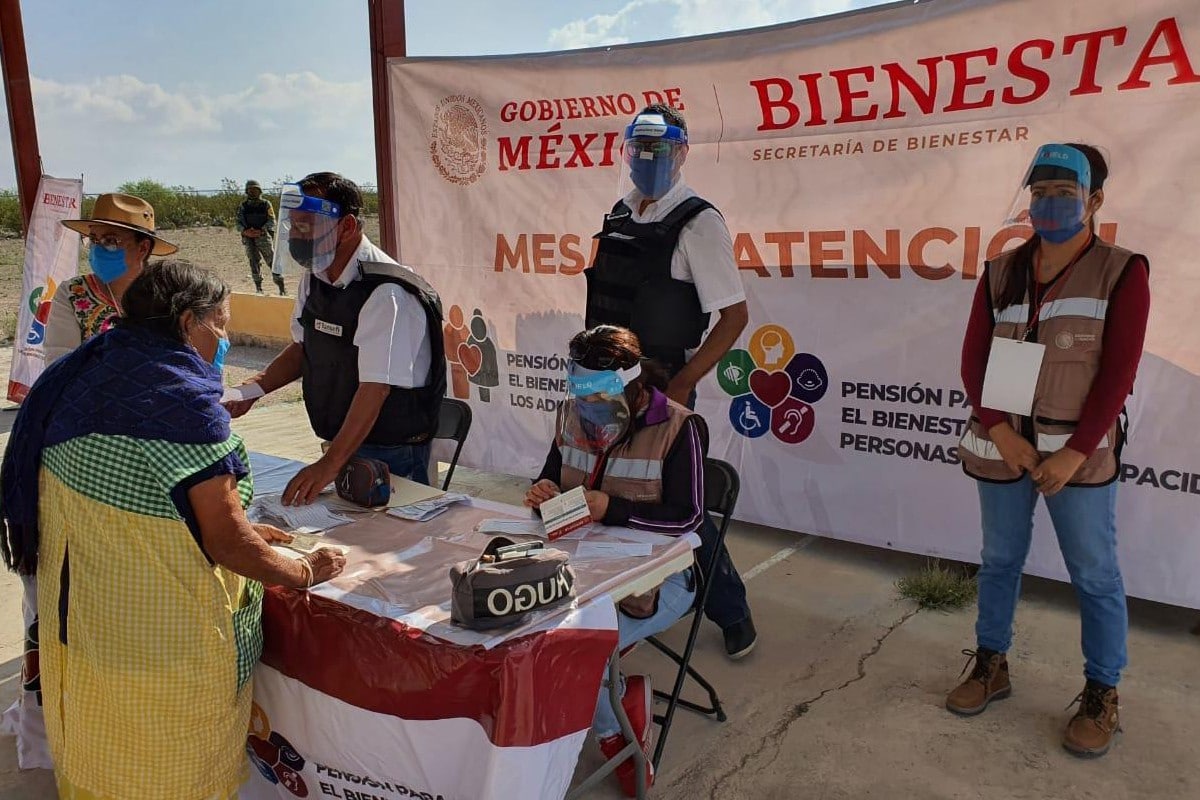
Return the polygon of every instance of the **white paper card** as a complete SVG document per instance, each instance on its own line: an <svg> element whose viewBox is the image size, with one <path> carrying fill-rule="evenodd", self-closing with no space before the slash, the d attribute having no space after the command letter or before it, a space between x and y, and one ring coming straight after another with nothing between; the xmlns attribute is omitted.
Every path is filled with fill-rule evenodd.
<svg viewBox="0 0 1200 800"><path fill-rule="evenodd" d="M354 520L333 512L320 500L308 506L284 506L279 495L266 495L255 498L248 515L252 521L262 521L273 520L281 523L289 532L307 534L319 532L350 523Z"/></svg>
<svg viewBox="0 0 1200 800"><path fill-rule="evenodd" d="M495 534L508 536L517 535L531 535L546 538L546 531L541 522L535 519L485 519L476 528L479 533Z"/></svg>
<svg viewBox="0 0 1200 800"><path fill-rule="evenodd" d="M264 392L259 384L255 383L251 383L246 385L235 387L230 387L225 390L220 402L224 404L256 399L264 396Z"/></svg>
<svg viewBox="0 0 1200 800"><path fill-rule="evenodd" d="M593 541L583 541L577 547L575 553L576 560L596 560L610 558L646 557L652 555L652 548L651 544L641 543Z"/></svg>
<svg viewBox="0 0 1200 800"><path fill-rule="evenodd" d="M581 486L542 502L540 510L548 539L553 540L591 523L591 518L583 487Z"/></svg>
<svg viewBox="0 0 1200 800"><path fill-rule="evenodd" d="M309 548L295 546L295 542L286 544L282 543L273 543L269 546L278 553L290 559L297 560L316 550L324 548L333 550L343 555L349 554L349 548L345 546L329 543L322 544Z"/></svg>
<svg viewBox="0 0 1200 800"><path fill-rule="evenodd" d="M1041 343L995 338L992 343L982 393L982 405L987 408L1024 416L1030 416L1046 347Z"/></svg>

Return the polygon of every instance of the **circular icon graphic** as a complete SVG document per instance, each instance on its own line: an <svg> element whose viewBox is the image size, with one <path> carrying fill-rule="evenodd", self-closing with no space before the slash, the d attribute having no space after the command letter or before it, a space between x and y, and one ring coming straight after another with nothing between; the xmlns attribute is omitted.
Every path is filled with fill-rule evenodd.
<svg viewBox="0 0 1200 800"><path fill-rule="evenodd" d="M266 739L270 734L271 731L268 719L265 713L257 703L252 703L249 728L251 734L260 738Z"/></svg>
<svg viewBox="0 0 1200 800"><path fill-rule="evenodd" d="M717 376L720 387L728 394L736 397L750 392L749 375L757 368L749 351L741 349L735 349L728 352L717 365Z"/></svg>
<svg viewBox="0 0 1200 800"><path fill-rule="evenodd" d="M278 747L280 762L294 769L302 769L305 763L304 759L299 755L291 744L282 736L276 732L273 732L270 737L270 741Z"/></svg>
<svg viewBox="0 0 1200 800"><path fill-rule="evenodd" d="M771 429L777 439L786 444L797 444L806 440L813 432L815 425L815 413L810 405L789 397L780 405L772 409L771 416Z"/></svg>
<svg viewBox="0 0 1200 800"><path fill-rule="evenodd" d="M278 784L279 780L269 764L264 761L248 748L249 759L265 780L272 784Z"/></svg>
<svg viewBox="0 0 1200 800"><path fill-rule="evenodd" d="M771 414L770 408L753 395L749 394L735 398L731 403L729 415L731 424L737 432L749 438L757 438L763 436L770 430Z"/></svg>
<svg viewBox="0 0 1200 800"><path fill-rule="evenodd" d="M37 345L42 343L45 337L45 328L43 324L35 319L32 322L28 333L26 339L27 344L32 345Z"/></svg>
<svg viewBox="0 0 1200 800"><path fill-rule="evenodd" d="M307 785L299 774L287 765L281 763L275 767L274 773L278 778L278 782L288 789L295 795L302 798L307 797L308 793Z"/></svg>
<svg viewBox="0 0 1200 800"><path fill-rule="evenodd" d="M29 310L31 314L36 314L38 307L40 303L40 299L45 290L45 287L36 287L30 294L28 300Z"/></svg>
<svg viewBox="0 0 1200 800"><path fill-rule="evenodd" d="M784 444L797 444L810 438L815 426L815 413L811 405L824 397L829 389L830 379L825 366L815 355L795 352L794 340L786 329L769 323L755 330L747 350L731 350L718 365L718 381L725 392L733 397L729 411L730 422L735 431L749 438L759 438L769 430Z"/></svg>
<svg viewBox="0 0 1200 800"><path fill-rule="evenodd" d="M1071 331L1061 331L1055 338L1055 343L1058 348L1064 350L1071 349L1075 343L1075 337Z"/></svg>
<svg viewBox="0 0 1200 800"><path fill-rule="evenodd" d="M801 353L792 358L786 369L791 381L790 390L791 396L805 403L815 403L822 399L828 390L829 382L827 370L823 364L816 356L806 353Z"/></svg>
<svg viewBox="0 0 1200 800"><path fill-rule="evenodd" d="M750 352L756 365L761 368L769 371L781 369L785 366L795 353L795 346L791 336L784 327L776 325L764 325L757 330L751 338Z"/></svg>
<svg viewBox="0 0 1200 800"><path fill-rule="evenodd" d="M487 170L488 125L482 106L475 98L456 95L444 99L434 111L434 123L429 146L432 161L444 179L451 183L463 186L473 183Z"/></svg>

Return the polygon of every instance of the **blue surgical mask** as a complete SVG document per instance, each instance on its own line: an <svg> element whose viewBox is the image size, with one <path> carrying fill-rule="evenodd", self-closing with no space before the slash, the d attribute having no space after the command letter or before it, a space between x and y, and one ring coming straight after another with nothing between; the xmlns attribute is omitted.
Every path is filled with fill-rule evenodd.
<svg viewBox="0 0 1200 800"><path fill-rule="evenodd" d="M628 419L628 412L621 404L606 400L592 401L577 399L575 407L578 411L581 420L594 426L598 429L604 429L611 425L620 425L624 418Z"/></svg>
<svg viewBox="0 0 1200 800"><path fill-rule="evenodd" d="M1052 243L1059 244L1066 242L1083 230L1084 226L1083 220L1085 207L1083 198L1075 197L1041 197L1033 199L1030 206L1031 223L1036 233L1043 239Z"/></svg>
<svg viewBox="0 0 1200 800"><path fill-rule="evenodd" d="M645 196L652 199L657 199L666 193L671 187L674 159L667 157L659 157L651 159L635 158L630 161L630 175L632 183Z"/></svg>
<svg viewBox="0 0 1200 800"><path fill-rule="evenodd" d="M212 361L213 366L219 370L223 370L226 355L231 346L230 340L226 338L218 338L217 348Z"/></svg>
<svg viewBox="0 0 1200 800"><path fill-rule="evenodd" d="M212 333L217 340L217 347L211 362L213 366L219 370L223 370L226 355L231 347L231 343L229 339L221 336L214 328L206 323L201 322L200 324Z"/></svg>
<svg viewBox="0 0 1200 800"><path fill-rule="evenodd" d="M128 269L126 262L126 250L122 247L113 252L98 244L92 244L89 248L89 263L93 273L104 283L109 283L121 277Z"/></svg>

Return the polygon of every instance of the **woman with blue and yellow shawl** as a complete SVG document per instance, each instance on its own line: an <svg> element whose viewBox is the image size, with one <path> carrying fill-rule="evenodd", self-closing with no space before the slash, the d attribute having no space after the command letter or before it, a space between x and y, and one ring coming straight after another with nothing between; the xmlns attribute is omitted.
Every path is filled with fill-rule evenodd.
<svg viewBox="0 0 1200 800"><path fill-rule="evenodd" d="M6 564L21 574L38 574L41 678L47 731L60 797L82 800L224 800L235 797L247 769L244 751L251 701L250 672L261 651L261 583L307 587L340 573L345 558L325 549L296 562L272 551L269 542L289 539L282 531L248 522L243 510L252 492L247 453L220 405L229 289L210 273L184 262L170 261L147 268L127 289L118 327L89 341L45 371L21 407L0 472L4 535L0 540Z"/></svg>

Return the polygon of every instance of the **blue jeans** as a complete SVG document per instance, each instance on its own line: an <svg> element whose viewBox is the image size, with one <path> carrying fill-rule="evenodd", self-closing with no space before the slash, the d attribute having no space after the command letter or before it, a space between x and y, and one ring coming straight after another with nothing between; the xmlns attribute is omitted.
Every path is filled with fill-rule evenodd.
<svg viewBox="0 0 1200 800"><path fill-rule="evenodd" d="M428 464L431 453L431 442L420 445L400 445L396 446L364 445L359 448L355 455L367 458L377 459L386 463L392 475L406 478L429 486Z"/></svg>
<svg viewBox="0 0 1200 800"><path fill-rule="evenodd" d="M704 610L705 615L723 630L750 618L751 614L746 595L746 589L726 547L722 545L717 555L717 562ZM706 570L713 554L718 533L718 529L712 517L706 513L704 522L698 532L702 543L697 550L697 565Z"/></svg>
<svg viewBox="0 0 1200 800"><path fill-rule="evenodd" d="M1070 577L1080 604L1085 677L1109 686L1116 686L1127 663L1126 645L1128 626L1125 591L1118 563L1115 514L1117 482L1101 487L1067 487L1045 500ZM1035 505L1039 495L1029 475L1010 485L978 482L983 532L982 564L978 576L979 593L976 632L978 646L1005 654L1011 646L1013 621L1020 588L1022 570L1030 548Z"/></svg>
<svg viewBox="0 0 1200 800"><path fill-rule="evenodd" d="M705 616L723 629L750 619L751 615L744 584L733 562L726 546L722 543L704 610ZM706 512L704 522L698 532L703 542L697 552L697 564L706 570L714 551L718 530L711 516ZM697 394L694 389L688 398L687 407L694 412Z"/></svg>
<svg viewBox="0 0 1200 800"><path fill-rule="evenodd" d="M650 617L643 619L634 618L618 611L618 650L623 650L634 643L668 629L690 610L695 600L695 588L688 588L691 580L687 570L669 576L659 588L658 605L656 612ZM593 728L598 739L620 733L620 727L609 697L607 676L601 687L593 722Z"/></svg>

